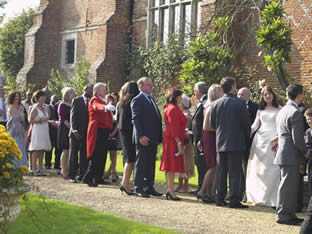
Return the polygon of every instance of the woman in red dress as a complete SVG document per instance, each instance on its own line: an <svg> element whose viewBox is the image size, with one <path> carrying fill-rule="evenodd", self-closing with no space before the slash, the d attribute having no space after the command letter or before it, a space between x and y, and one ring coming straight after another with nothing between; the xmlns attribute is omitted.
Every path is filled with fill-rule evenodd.
<svg viewBox="0 0 312 234"><path fill-rule="evenodd" d="M182 96L183 92L180 90L170 89L167 94L167 105L164 112L164 117L166 128L164 135L163 144L163 154L160 167L160 171L166 171L166 177L168 189L166 193L166 197L176 201L181 199L176 196L174 189L174 179L175 173L185 173L184 166L184 140L186 137L186 131L187 119L183 113L178 106L182 104Z"/></svg>
<svg viewBox="0 0 312 234"><path fill-rule="evenodd" d="M203 131L200 143L198 148L204 152L204 157L206 164L207 171L204 178L203 183L200 190L197 194L197 198L202 200L203 202L210 203L214 202L215 192L215 188L214 188L216 172L216 155L217 157L216 148L216 134L215 129L210 127L210 114L211 112L210 107L212 102L223 96L223 91L220 85L215 84L210 86L207 96L209 97L205 105L204 116Z"/></svg>

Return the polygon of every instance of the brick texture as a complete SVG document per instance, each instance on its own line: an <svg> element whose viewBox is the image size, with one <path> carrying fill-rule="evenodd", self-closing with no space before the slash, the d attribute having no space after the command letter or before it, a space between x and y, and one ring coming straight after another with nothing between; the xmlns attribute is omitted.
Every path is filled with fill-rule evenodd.
<svg viewBox="0 0 312 234"><path fill-rule="evenodd" d="M32 83L40 87L45 86L52 68L58 69L65 75L74 70L68 69L63 69L61 65L61 50L62 36L68 32L77 32L77 41L76 60L84 57L91 62L90 75L90 82L104 81L108 83L111 91L119 89L127 75L127 63L129 47L131 42L132 49L139 45L145 45L147 33L147 16L148 0L133 0L133 13L130 18L130 4L132 0L41 0L40 7L35 17L34 24L26 36L25 47L25 64L18 76L18 81L24 84ZM292 62L286 65L287 71L291 78L310 88L312 65L311 51L312 45L311 37L312 33L312 0L287 0L284 4L290 26L293 31L292 41L293 45L291 54ZM247 42L243 55L235 62L238 66L243 63L256 68L257 72L255 80L267 79L269 84L273 86L278 86L277 77L263 66L263 58L256 56L261 49L256 46L255 35L252 35L242 27L238 27L233 30L239 43ZM207 27L207 23L210 21L215 9L215 0L202 0L201 17L202 32L213 30L213 26ZM250 21L250 25L256 24L258 18L256 14ZM133 24L129 28L131 17Z"/></svg>

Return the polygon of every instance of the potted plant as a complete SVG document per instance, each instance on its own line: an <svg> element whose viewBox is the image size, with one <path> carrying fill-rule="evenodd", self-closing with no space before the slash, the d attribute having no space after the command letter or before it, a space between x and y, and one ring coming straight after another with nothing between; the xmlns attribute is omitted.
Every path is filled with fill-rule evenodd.
<svg viewBox="0 0 312 234"><path fill-rule="evenodd" d="M12 221L17 217L20 212L19 199L22 195L30 190L30 186L25 184L24 185L23 176L25 174L29 172L27 166L15 167L13 163L17 160L21 160L22 154L15 141L9 134L6 130L4 126L0 125L0 223L1 227L6 227L8 223Z"/></svg>

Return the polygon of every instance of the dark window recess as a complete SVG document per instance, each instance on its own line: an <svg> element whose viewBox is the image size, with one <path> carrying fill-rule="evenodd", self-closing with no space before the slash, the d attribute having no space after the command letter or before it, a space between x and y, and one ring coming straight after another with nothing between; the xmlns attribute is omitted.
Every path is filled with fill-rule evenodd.
<svg viewBox="0 0 312 234"><path fill-rule="evenodd" d="M69 40L67 41L66 42L66 49L65 64L74 64L75 60L75 40Z"/></svg>

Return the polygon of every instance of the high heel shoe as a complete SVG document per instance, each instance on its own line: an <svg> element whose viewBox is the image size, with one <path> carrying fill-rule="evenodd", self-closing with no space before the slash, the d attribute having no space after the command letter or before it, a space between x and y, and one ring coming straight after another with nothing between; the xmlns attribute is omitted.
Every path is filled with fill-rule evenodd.
<svg viewBox="0 0 312 234"><path fill-rule="evenodd" d="M121 183L119 187L119 188L122 194L124 192L129 196L136 194L135 193L131 191L130 192L125 189L125 188Z"/></svg>
<svg viewBox="0 0 312 234"><path fill-rule="evenodd" d="M202 200L202 202L211 204L212 203L214 202L208 197L210 196L206 195L205 195L198 193L197 192L196 196L198 200Z"/></svg>
<svg viewBox="0 0 312 234"><path fill-rule="evenodd" d="M166 197L167 201L168 199L169 198L174 201L179 201L182 199L178 197L173 197L168 190L166 193Z"/></svg>

